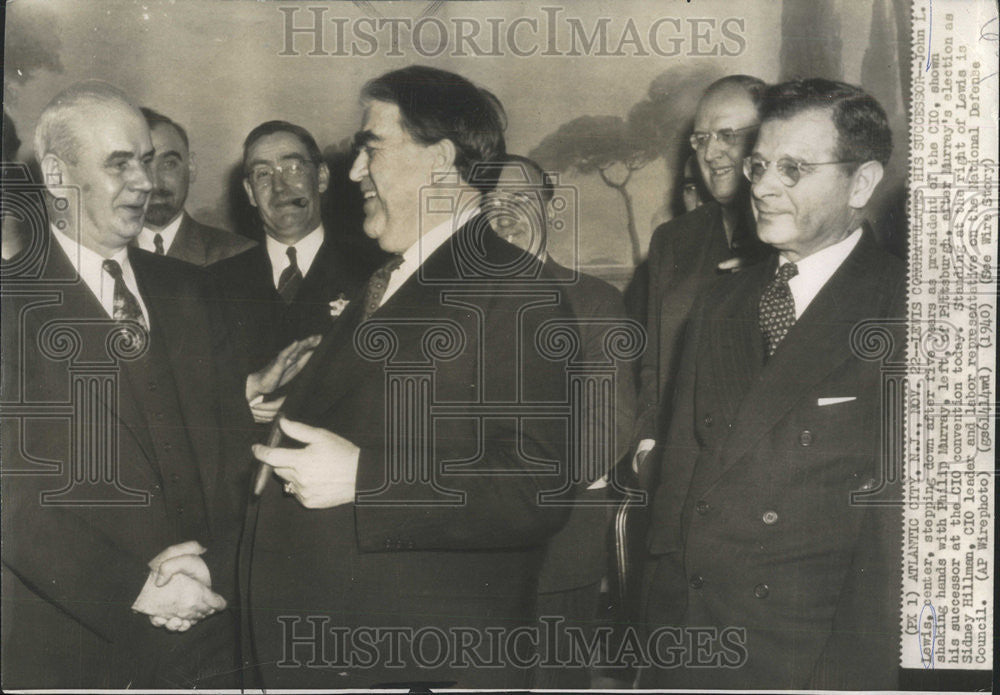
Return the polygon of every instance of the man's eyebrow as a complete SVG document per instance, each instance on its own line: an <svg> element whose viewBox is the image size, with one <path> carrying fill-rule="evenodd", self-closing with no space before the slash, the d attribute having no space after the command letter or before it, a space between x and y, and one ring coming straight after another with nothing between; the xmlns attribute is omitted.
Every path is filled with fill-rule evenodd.
<svg viewBox="0 0 1000 695"><path fill-rule="evenodd" d="M104 165L112 165L116 160L127 159L131 159L136 155L131 151L114 151L105 158Z"/></svg>
<svg viewBox="0 0 1000 695"><path fill-rule="evenodd" d="M372 142L377 142L383 139L370 130L363 130L356 133L353 138L353 145L359 148L369 144Z"/></svg>
<svg viewBox="0 0 1000 695"><path fill-rule="evenodd" d="M166 158L167 157L174 157L179 159L183 159L178 150L169 150L163 153L162 152L162 157Z"/></svg>

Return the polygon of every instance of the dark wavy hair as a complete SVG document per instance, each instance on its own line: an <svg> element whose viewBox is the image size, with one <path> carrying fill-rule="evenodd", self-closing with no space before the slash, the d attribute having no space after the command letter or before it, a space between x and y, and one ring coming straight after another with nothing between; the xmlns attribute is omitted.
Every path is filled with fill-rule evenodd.
<svg viewBox="0 0 1000 695"><path fill-rule="evenodd" d="M884 109L872 96L859 87L841 82L818 78L806 79L797 79L772 86L765 90L762 100L761 121L786 119L808 110L829 110L838 133L838 140L836 156L838 160L860 163L875 160L886 166L892 151L892 135Z"/></svg>
<svg viewBox="0 0 1000 695"><path fill-rule="evenodd" d="M456 147L455 165L463 180L481 190L489 190L490 186L485 180L473 181L470 175L475 165L500 159L505 153L506 114L500 101L488 90L478 87L461 75L425 66L414 65L387 73L366 83L361 92L362 100L376 100L395 104L399 108L404 130L416 141L424 145L431 145L448 138Z"/></svg>

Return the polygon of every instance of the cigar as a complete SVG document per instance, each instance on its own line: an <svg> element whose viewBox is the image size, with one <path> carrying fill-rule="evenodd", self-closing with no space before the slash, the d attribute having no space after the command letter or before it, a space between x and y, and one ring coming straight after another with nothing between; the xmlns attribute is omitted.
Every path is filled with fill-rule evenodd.
<svg viewBox="0 0 1000 695"><path fill-rule="evenodd" d="M300 197L292 200L291 203L301 208L304 208L308 206L308 200L304 197Z"/></svg>
<svg viewBox="0 0 1000 695"><path fill-rule="evenodd" d="M273 470L271 466L263 462L259 462L259 467L255 479L253 490L254 497L260 497L266 486ZM281 442L282 434L279 424L282 414L279 410L274 419L265 444L269 447L275 447Z"/></svg>

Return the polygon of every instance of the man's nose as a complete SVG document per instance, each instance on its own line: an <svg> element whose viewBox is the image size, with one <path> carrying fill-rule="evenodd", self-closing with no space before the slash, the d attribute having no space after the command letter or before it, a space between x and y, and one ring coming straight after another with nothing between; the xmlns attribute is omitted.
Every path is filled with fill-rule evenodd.
<svg viewBox="0 0 1000 695"><path fill-rule="evenodd" d="M718 137L713 134L708 140L704 147L705 147L705 159L710 162L717 160L726 153L726 149L720 141Z"/></svg>
<svg viewBox="0 0 1000 695"><path fill-rule="evenodd" d="M131 189L139 191L152 191L154 175L149 164L140 163L134 168L129 180L128 184Z"/></svg>
<svg viewBox="0 0 1000 695"><path fill-rule="evenodd" d="M756 182L751 185L752 194L756 199L779 194L785 187L778 176L776 163L768 163L767 167Z"/></svg>
<svg viewBox="0 0 1000 695"><path fill-rule="evenodd" d="M360 183L365 176L367 176L367 155L364 151L360 151L357 155L353 163L349 173L350 180L356 183Z"/></svg>

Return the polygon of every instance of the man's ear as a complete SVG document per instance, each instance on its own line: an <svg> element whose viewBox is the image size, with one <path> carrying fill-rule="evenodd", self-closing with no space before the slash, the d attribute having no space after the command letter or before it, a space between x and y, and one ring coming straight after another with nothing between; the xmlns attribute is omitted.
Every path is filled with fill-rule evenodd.
<svg viewBox="0 0 1000 695"><path fill-rule="evenodd" d="M321 194L325 192L329 186L330 174L328 166L325 162L321 162L317 165L318 181L318 189Z"/></svg>
<svg viewBox="0 0 1000 695"><path fill-rule="evenodd" d="M243 186L250 203L254 207L258 207L257 202L252 188L247 178L245 176L242 181Z"/></svg>
<svg viewBox="0 0 1000 695"><path fill-rule="evenodd" d="M196 159L194 153L189 153L188 156L189 180L189 185L196 181L197 169Z"/></svg>
<svg viewBox="0 0 1000 695"><path fill-rule="evenodd" d="M445 138L431 146L434 150L434 169L439 172L446 171L454 168L457 154L457 148L453 142L449 139Z"/></svg>
<svg viewBox="0 0 1000 695"><path fill-rule="evenodd" d="M62 197L62 192L61 188L67 183L66 178L66 164L61 158L51 153L43 157L40 164L43 177L43 181L47 191L55 197Z"/></svg>
<svg viewBox="0 0 1000 695"><path fill-rule="evenodd" d="M884 175L884 170L882 164L876 161L868 161L860 165L853 175L850 196L848 202L850 207L857 210L866 206Z"/></svg>

